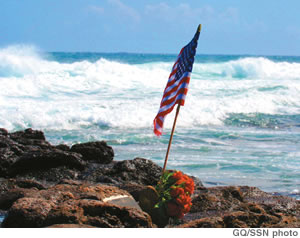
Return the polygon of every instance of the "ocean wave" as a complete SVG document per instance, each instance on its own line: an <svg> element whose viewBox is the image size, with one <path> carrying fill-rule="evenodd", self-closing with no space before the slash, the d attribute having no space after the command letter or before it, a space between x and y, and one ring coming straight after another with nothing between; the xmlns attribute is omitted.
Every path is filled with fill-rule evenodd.
<svg viewBox="0 0 300 238"><path fill-rule="evenodd" d="M125 63L101 58L90 61L86 59L69 63L51 60L38 50L33 47L23 46L14 46L0 50L0 126L12 130L33 127L43 129L74 129L90 127L97 127L101 129L112 128L147 128L152 129L152 122L158 110L163 90L167 81L173 62L163 60L139 64ZM216 63L195 63L186 104L178 121L178 127L196 127L206 125L223 125L229 122L232 115L246 115L256 113L267 115L296 115L300 113L300 102L299 98L300 86L300 63L275 62L263 57L248 57ZM173 119L167 119L165 128L171 128ZM246 118L239 118L239 124ZM253 123L259 125L263 125L258 122Z"/></svg>
<svg viewBox="0 0 300 238"><path fill-rule="evenodd" d="M194 68L194 72L208 76L216 78L237 79L280 79L284 80L289 79L300 79L300 63L293 63L284 61L280 62L275 62L267 58L263 57L246 57L235 60L231 60L226 62L217 63L213 63L195 64Z"/></svg>

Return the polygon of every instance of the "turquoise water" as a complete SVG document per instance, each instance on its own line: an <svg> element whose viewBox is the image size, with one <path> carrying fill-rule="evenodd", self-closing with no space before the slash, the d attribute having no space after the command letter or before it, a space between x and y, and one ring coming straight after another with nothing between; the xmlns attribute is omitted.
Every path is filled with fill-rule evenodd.
<svg viewBox="0 0 300 238"><path fill-rule="evenodd" d="M185 106L181 108L170 154L168 168L177 169L199 177L206 186L223 185L244 185L257 186L264 190L299 197L300 183L300 147L300 57L276 56L222 55L205 55L197 54ZM43 130L51 143L58 144L63 142L69 144L94 140L106 140L115 149L115 160L132 159L139 156L149 158L162 166L174 116L174 112L167 116L163 136L158 139L152 132L152 122L158 110L163 91L176 55L157 54L99 53L83 53L41 52L29 46L12 46L0 50L0 126L13 131L30 127Z"/></svg>

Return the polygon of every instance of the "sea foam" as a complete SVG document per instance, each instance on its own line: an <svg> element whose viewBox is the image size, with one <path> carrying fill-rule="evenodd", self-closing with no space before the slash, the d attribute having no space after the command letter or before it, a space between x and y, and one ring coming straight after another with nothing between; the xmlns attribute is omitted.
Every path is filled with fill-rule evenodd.
<svg viewBox="0 0 300 238"><path fill-rule="evenodd" d="M48 59L34 47L20 46L14 46L0 50L0 126L13 130L19 128L33 127L43 129L76 129L89 126L127 128L152 128L152 121L158 110L163 91L169 75L173 62L156 62L137 64L109 60L100 58L94 62L83 60L70 63L65 63ZM196 60L185 107L177 126L186 127L195 127L205 125L223 125L225 120L233 113L296 114L300 112L300 102L297 98L300 90L300 63L275 62L263 57L249 57L217 63L201 62L201 56ZM171 128L172 119L168 119L165 124L166 128Z"/></svg>

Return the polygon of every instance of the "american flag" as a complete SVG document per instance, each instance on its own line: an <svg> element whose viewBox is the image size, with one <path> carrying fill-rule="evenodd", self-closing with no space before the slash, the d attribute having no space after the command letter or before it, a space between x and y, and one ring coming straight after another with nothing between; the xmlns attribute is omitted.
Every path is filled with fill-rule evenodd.
<svg viewBox="0 0 300 238"><path fill-rule="evenodd" d="M158 136L162 135L162 130L165 116L171 112L176 104L183 106L185 102L185 98L188 90L188 87L192 70L194 61L194 57L196 52L197 44L200 33L201 25L199 25L196 33L190 43L181 49L176 61L174 64L166 86L163 95L161 102L159 111L154 120L154 133Z"/></svg>

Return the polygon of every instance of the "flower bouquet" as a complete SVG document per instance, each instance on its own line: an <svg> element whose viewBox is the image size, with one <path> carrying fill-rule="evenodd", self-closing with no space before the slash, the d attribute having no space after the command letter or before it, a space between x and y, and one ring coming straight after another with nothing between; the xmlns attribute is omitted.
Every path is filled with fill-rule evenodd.
<svg viewBox="0 0 300 238"><path fill-rule="evenodd" d="M161 178L161 179L156 187L156 190L158 194L158 202L154 207L159 209L160 211L164 212L167 217L175 219L179 219L183 218L184 214L189 212L192 204L191 201L191 196L194 191L194 182L191 178L179 171L175 171L169 170L170 171L165 171Z"/></svg>

